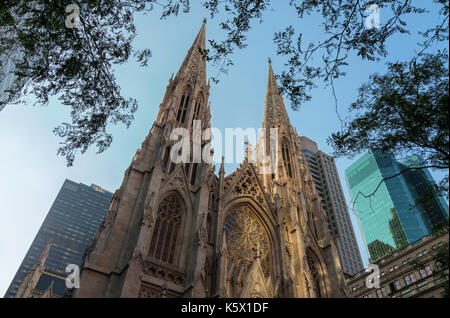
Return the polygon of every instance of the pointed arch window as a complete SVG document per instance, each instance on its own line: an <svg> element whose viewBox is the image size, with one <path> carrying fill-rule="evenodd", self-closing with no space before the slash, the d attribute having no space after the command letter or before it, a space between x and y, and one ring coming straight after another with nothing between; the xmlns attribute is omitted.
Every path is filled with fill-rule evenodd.
<svg viewBox="0 0 450 318"><path fill-rule="evenodd" d="M200 120L200 111L202 107L203 103L203 98L200 94L199 97L198 97L194 108L194 112L193 116L192 125L193 126L195 120Z"/></svg>
<svg viewBox="0 0 450 318"><path fill-rule="evenodd" d="M210 204L209 202L210 209L211 209L215 210L216 208L216 197L214 193L211 193L210 196Z"/></svg>
<svg viewBox="0 0 450 318"><path fill-rule="evenodd" d="M212 240L213 234L212 236L211 227L212 224L211 220L211 216L208 212L207 219L207 223L206 225L208 238L208 242L211 242Z"/></svg>
<svg viewBox="0 0 450 318"><path fill-rule="evenodd" d="M176 121L180 123L185 123L189 104L190 96L190 90L191 89L187 88L182 96L179 107L177 115Z"/></svg>
<svg viewBox="0 0 450 318"><path fill-rule="evenodd" d="M170 166L168 172L170 174L175 170L176 166L175 162L171 161Z"/></svg>
<svg viewBox="0 0 450 318"><path fill-rule="evenodd" d="M197 171L198 167L198 163L194 163L193 166L191 174L191 185L195 185L196 183Z"/></svg>
<svg viewBox="0 0 450 318"><path fill-rule="evenodd" d="M206 284L207 290L205 291L206 293L206 297L208 297L210 296L211 284L211 268L210 263L208 257L205 260L205 267Z"/></svg>
<svg viewBox="0 0 450 318"><path fill-rule="evenodd" d="M282 156L284 164L287 170L287 172L290 178L294 177L293 176L292 170L290 153L288 144L286 142L282 144Z"/></svg>
<svg viewBox="0 0 450 318"><path fill-rule="evenodd" d="M184 165L186 176L188 176L189 175L190 163L185 163Z"/></svg>
<svg viewBox="0 0 450 318"><path fill-rule="evenodd" d="M166 149L166 150L163 160L163 165L164 169L167 169L168 164L170 156L171 148L169 145Z"/></svg>
<svg viewBox="0 0 450 318"><path fill-rule="evenodd" d="M307 255L307 260L308 266L311 272L312 286L315 292L315 297L317 298L321 298L322 296L320 288L320 274L318 271L317 265L315 261L309 256L311 255Z"/></svg>
<svg viewBox="0 0 450 318"><path fill-rule="evenodd" d="M167 263L173 263L174 261L175 251L179 237L180 228L182 216L184 209L184 205L182 199L175 193L173 193L168 196L160 203L157 214L157 218L151 240L149 251L149 256Z"/></svg>

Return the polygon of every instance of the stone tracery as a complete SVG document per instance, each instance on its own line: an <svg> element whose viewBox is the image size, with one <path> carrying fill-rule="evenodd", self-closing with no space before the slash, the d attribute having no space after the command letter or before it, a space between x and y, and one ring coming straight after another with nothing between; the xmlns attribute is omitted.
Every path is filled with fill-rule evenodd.
<svg viewBox="0 0 450 318"><path fill-rule="evenodd" d="M247 170L243 175L236 185L234 187L233 192L240 195L248 195L254 198L258 203L263 204L264 201L261 193L258 186L257 187L256 181L251 172L251 171Z"/></svg>
<svg viewBox="0 0 450 318"><path fill-rule="evenodd" d="M176 193L172 193L163 199L158 208L157 217L149 251L149 256L161 260L165 262L172 263L174 259L174 254L178 236L182 215L184 208L183 203Z"/></svg>
<svg viewBox="0 0 450 318"><path fill-rule="evenodd" d="M272 270L271 267L270 245L266 230L256 218L254 214L249 207L244 205L236 208L229 214L226 220L224 228L226 235L227 245L232 261L237 268L242 269L242 268L247 269L256 257L260 257L262 269L266 277L270 275Z"/></svg>

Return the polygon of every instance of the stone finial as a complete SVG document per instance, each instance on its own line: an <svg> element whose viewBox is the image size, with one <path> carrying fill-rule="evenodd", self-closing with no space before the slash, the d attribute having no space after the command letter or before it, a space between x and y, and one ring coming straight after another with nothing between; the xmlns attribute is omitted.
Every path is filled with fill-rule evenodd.
<svg viewBox="0 0 450 318"><path fill-rule="evenodd" d="M222 156L221 164L219 172L221 175L224 175L225 171L224 166L224 156Z"/></svg>

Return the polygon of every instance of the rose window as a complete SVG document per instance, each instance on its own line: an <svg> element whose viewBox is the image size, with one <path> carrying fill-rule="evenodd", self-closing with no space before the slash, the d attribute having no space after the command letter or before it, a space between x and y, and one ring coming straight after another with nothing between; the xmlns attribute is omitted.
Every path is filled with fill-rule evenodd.
<svg viewBox="0 0 450 318"><path fill-rule="evenodd" d="M260 222L255 217L249 207L243 206L237 208L231 213L228 216L225 223L225 227L227 246L233 261L239 269L243 266L248 267L259 254L261 258L262 269L266 277L271 274L270 258L270 249L269 242L266 231Z"/></svg>

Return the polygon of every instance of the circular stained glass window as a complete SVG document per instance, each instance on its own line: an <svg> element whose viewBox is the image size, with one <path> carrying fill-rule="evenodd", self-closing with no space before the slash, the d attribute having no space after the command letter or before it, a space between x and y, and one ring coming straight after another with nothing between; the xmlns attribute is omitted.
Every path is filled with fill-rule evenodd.
<svg viewBox="0 0 450 318"><path fill-rule="evenodd" d="M262 268L266 276L270 275L270 250L269 241L265 229L248 206L240 206L232 211L227 217L224 228L226 233L227 246L233 261L239 269L243 266L248 267L253 261L258 254L261 256Z"/></svg>

